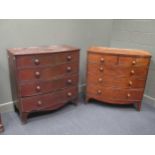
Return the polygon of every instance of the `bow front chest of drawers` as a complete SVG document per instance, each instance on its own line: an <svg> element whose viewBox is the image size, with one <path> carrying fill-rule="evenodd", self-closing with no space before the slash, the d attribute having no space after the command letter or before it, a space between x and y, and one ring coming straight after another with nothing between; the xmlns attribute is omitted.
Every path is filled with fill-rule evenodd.
<svg viewBox="0 0 155 155"><path fill-rule="evenodd" d="M14 102L15 108L19 111L20 117L23 123L26 123L28 115L33 112L42 111L47 111L56 109L61 107L65 105L66 103L76 101L78 94L79 58L79 50L80 49L65 45L60 46L37 47L23 48L16 48L8 49L9 60L12 94Z"/></svg>
<svg viewBox="0 0 155 155"><path fill-rule="evenodd" d="M105 102L113 104L136 104L137 106L138 111L140 111L141 107L141 103L143 96L146 81L150 62L151 55L146 51L136 50L120 49L100 47L93 47L88 49L88 53L87 76L86 100L87 101L90 99L95 99L99 101Z"/></svg>

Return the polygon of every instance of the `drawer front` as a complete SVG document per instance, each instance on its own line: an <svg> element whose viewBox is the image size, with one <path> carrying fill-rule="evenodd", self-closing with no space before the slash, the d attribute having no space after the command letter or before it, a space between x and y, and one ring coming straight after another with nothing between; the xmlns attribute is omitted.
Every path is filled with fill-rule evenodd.
<svg viewBox="0 0 155 155"><path fill-rule="evenodd" d="M107 101L107 100L111 100L118 101L116 100L129 101L138 101L142 100L143 96L143 89L133 90L135 89L122 89L112 88L108 88L98 87L94 85L90 85L87 87L87 91L88 95L96 97L99 99Z"/></svg>
<svg viewBox="0 0 155 155"><path fill-rule="evenodd" d="M47 54L33 55L29 55L21 56L17 56L16 64L18 69L22 68L35 67L42 66L46 66L50 65L53 66L59 64L67 63L72 62L77 62L79 59L79 52L64 52L60 53Z"/></svg>
<svg viewBox="0 0 155 155"><path fill-rule="evenodd" d="M88 56L88 62L93 62L99 64L116 64L118 60L117 57L118 56L112 56L101 54L95 54L89 53Z"/></svg>
<svg viewBox="0 0 155 155"><path fill-rule="evenodd" d="M119 59L119 65L130 66L134 66L132 67L138 66L145 67L146 65L146 68L149 64L150 60L149 58L142 58L130 57L126 57L120 56Z"/></svg>
<svg viewBox="0 0 155 155"><path fill-rule="evenodd" d="M88 63L88 73L91 73L96 75L100 75L112 77L135 77L146 78L148 70L148 68L146 67L139 67L141 66L133 67L129 67L117 65L106 65L102 66L97 64L92 63Z"/></svg>
<svg viewBox="0 0 155 155"><path fill-rule="evenodd" d="M78 69L79 67L78 63L71 63L67 64L63 64L52 67L42 67L26 69L18 70L17 72L18 76L18 80L20 81L37 80L50 80L61 77L61 76L70 75L74 73L78 73Z"/></svg>
<svg viewBox="0 0 155 155"><path fill-rule="evenodd" d="M145 86L145 79L135 78L121 78L113 77L97 75L89 73L88 76L87 80L88 84L93 84L98 86L107 87L123 88L139 88L137 89L141 88L144 88Z"/></svg>
<svg viewBox="0 0 155 155"><path fill-rule="evenodd" d="M77 87L73 87L75 88L70 88L60 91L50 94L46 94L32 97L29 97L21 99L22 109L23 112L29 112L34 111L45 110L47 108L55 107L57 105L64 104L69 101L75 98L76 96L77 98L78 91Z"/></svg>
<svg viewBox="0 0 155 155"><path fill-rule="evenodd" d="M37 95L45 93L47 93L59 90L64 88L76 86L78 85L78 75L76 74L68 76L66 76L55 80L49 81L43 81L37 82L39 81L27 82L23 83L19 85L20 95L21 96L23 97L28 96Z"/></svg>

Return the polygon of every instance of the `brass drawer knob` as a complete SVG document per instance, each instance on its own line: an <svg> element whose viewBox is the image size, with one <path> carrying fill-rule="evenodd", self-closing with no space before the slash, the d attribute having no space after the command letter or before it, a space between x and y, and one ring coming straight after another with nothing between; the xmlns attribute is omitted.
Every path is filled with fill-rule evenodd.
<svg viewBox="0 0 155 155"><path fill-rule="evenodd" d="M101 82L104 80L101 78L99 78L98 81Z"/></svg>
<svg viewBox="0 0 155 155"><path fill-rule="evenodd" d="M36 88L36 91L40 91L41 89L42 88L38 85Z"/></svg>
<svg viewBox="0 0 155 155"><path fill-rule="evenodd" d="M104 62L106 60L102 57L101 56L100 62Z"/></svg>
<svg viewBox="0 0 155 155"><path fill-rule="evenodd" d="M68 57L67 55L67 59L69 62L72 58L73 57L69 55Z"/></svg>
<svg viewBox="0 0 155 155"><path fill-rule="evenodd" d="M37 78L40 77L40 73L41 72L37 71L36 70L35 75Z"/></svg>
<svg viewBox="0 0 155 155"><path fill-rule="evenodd" d="M133 70L131 70L131 75L134 75L135 73L135 71Z"/></svg>
<svg viewBox="0 0 155 155"><path fill-rule="evenodd" d="M104 70L103 67L100 67L99 70L102 71Z"/></svg>
<svg viewBox="0 0 155 155"><path fill-rule="evenodd" d="M129 86L132 86L133 82L132 84L132 81L129 81Z"/></svg>
<svg viewBox="0 0 155 155"><path fill-rule="evenodd" d="M69 66L67 68L68 73L69 72L70 72L72 68Z"/></svg>
<svg viewBox="0 0 155 155"><path fill-rule="evenodd" d="M37 103L38 106L41 106L43 103L40 99Z"/></svg>
<svg viewBox="0 0 155 155"><path fill-rule="evenodd" d="M128 92L127 97L130 98L131 96L130 92L129 94Z"/></svg>
<svg viewBox="0 0 155 155"><path fill-rule="evenodd" d="M68 84L72 84L72 80L70 79L68 79L67 82Z"/></svg>
<svg viewBox="0 0 155 155"><path fill-rule="evenodd" d="M101 94L101 90L98 90L97 93L98 94L100 95Z"/></svg>
<svg viewBox="0 0 155 155"><path fill-rule="evenodd" d="M133 62L132 60L132 65L135 65L136 63L135 59Z"/></svg>
<svg viewBox="0 0 155 155"><path fill-rule="evenodd" d="M70 93L69 91L67 94L68 97L71 97L72 95L71 91Z"/></svg>
<svg viewBox="0 0 155 155"><path fill-rule="evenodd" d="M39 59L35 59L34 62L37 66L38 65L40 64L40 60Z"/></svg>

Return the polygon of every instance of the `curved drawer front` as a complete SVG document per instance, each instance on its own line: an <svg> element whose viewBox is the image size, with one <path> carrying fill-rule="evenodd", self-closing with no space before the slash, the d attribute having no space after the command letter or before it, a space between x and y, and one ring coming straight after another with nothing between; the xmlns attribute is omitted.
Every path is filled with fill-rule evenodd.
<svg viewBox="0 0 155 155"><path fill-rule="evenodd" d="M102 75L101 77L101 75L97 75L90 73L88 73L88 77L87 80L88 84L93 84L98 86L107 87L123 88L144 88L145 86L145 79L135 78L134 77L128 78L123 78L111 77Z"/></svg>
<svg viewBox="0 0 155 155"><path fill-rule="evenodd" d="M37 82L37 81L30 82L26 82L19 85L20 95L20 96L24 97L25 96L29 96L36 95L40 94L47 93L59 90L60 89L62 89L68 87L76 86L78 83L78 76L77 74L73 74L75 75L67 76L54 80L46 81L41 81Z"/></svg>
<svg viewBox="0 0 155 155"><path fill-rule="evenodd" d="M79 58L79 52L66 52L62 53L64 52L60 53L46 54L35 55L31 55L17 56L16 65L18 70L19 69L33 67L43 66L47 66L49 65L53 66L59 64L67 63L72 62L77 62Z"/></svg>
<svg viewBox="0 0 155 155"><path fill-rule="evenodd" d="M143 89L136 89L138 90L132 89L125 89L109 88L97 87L93 85L89 86L87 88L88 97L90 95L91 97L95 97L96 98L105 101L103 100L107 101L109 100L118 101L116 100L120 101L121 100L125 102L126 101L138 101L142 100L143 94Z"/></svg>
<svg viewBox="0 0 155 155"><path fill-rule="evenodd" d="M72 64L68 63L70 64L65 64L59 65L52 67L42 67L27 69L18 70L17 75L18 75L18 79L19 81L36 80L52 80L52 79L67 75L69 75L73 73L78 73L78 67L79 69L78 63L70 63Z"/></svg>
<svg viewBox="0 0 155 155"><path fill-rule="evenodd" d="M78 90L77 87L72 87L74 88L70 88L50 94L46 94L32 97L23 98L21 99L22 109L23 112L29 112L41 110L45 110L47 108L51 108L57 106L62 105L69 101L75 99L73 98L77 97Z"/></svg>
<svg viewBox="0 0 155 155"><path fill-rule="evenodd" d="M88 63L88 73L91 73L97 75L102 75L111 77L115 76L116 77L136 77L145 78L147 75L147 71L148 71L147 67L128 67L121 65L122 66L118 65L106 65L102 66L94 63Z"/></svg>
<svg viewBox="0 0 155 155"><path fill-rule="evenodd" d="M116 56L112 56L101 54L97 54L89 53L88 56L88 62L93 62L99 64L116 64L117 62L117 57Z"/></svg>
<svg viewBox="0 0 155 155"><path fill-rule="evenodd" d="M150 59L148 58L144 58L140 57L136 58L138 57L127 57L123 56L125 57L121 56L119 58L119 65L129 66L133 66L134 67L139 66L144 67L149 65Z"/></svg>
<svg viewBox="0 0 155 155"><path fill-rule="evenodd" d="M112 55L98 54L89 53L88 56L88 62L91 62L99 64L105 64L116 65L131 66L148 66L150 61L150 58L142 57L125 56L116 55Z"/></svg>

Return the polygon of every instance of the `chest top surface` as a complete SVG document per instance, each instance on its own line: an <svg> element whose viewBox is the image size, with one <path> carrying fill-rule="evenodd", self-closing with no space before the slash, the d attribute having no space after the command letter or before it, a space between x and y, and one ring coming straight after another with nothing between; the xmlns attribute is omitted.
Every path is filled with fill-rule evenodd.
<svg viewBox="0 0 155 155"><path fill-rule="evenodd" d="M8 53L15 55L29 55L38 54L53 53L63 52L74 51L78 51L81 49L70 46L66 45L53 45L51 46L40 46L36 47L20 48L10 48L8 49Z"/></svg>
<svg viewBox="0 0 155 155"><path fill-rule="evenodd" d="M104 54L113 55L117 55L132 56L147 57L151 57L151 54L147 51L143 50L131 49L126 49L116 48L112 48L97 46L95 46L90 48L89 47L88 52L97 53Z"/></svg>

